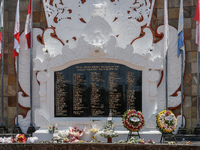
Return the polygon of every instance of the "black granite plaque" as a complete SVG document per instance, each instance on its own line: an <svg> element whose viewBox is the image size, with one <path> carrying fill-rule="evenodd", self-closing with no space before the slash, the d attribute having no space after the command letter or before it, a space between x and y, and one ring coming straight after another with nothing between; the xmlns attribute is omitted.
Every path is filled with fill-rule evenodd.
<svg viewBox="0 0 200 150"><path fill-rule="evenodd" d="M135 70L128 67L124 65L113 63L81 63L70 67L60 71L56 71L54 74L55 80L54 88L55 102L55 117L107 117L111 108L114 116L121 116L128 109L135 109L141 111L142 107L142 71Z"/></svg>

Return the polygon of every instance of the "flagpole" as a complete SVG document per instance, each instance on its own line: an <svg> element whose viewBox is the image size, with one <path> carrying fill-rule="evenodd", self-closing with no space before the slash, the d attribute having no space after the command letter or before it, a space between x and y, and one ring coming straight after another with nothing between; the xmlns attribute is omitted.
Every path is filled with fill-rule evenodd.
<svg viewBox="0 0 200 150"><path fill-rule="evenodd" d="M3 18L1 18L1 21L3 21L2 26L3 24L2 29L2 40L1 55L1 63L2 61L1 70L2 86L1 85L2 90L1 88L1 95L2 93L1 97L2 105L2 109L1 122L0 133L6 133L7 131L7 130L4 125L4 4L4 0L1 1L2 5L2 9L1 7L2 11L2 16Z"/></svg>
<svg viewBox="0 0 200 150"><path fill-rule="evenodd" d="M197 70L198 68L197 73L197 104L198 110L197 117L198 117L197 120L198 118L197 125L198 126L200 126L200 118L199 120L200 115L199 104L199 53L198 49L199 51L199 47L198 45L197 54L197 62L198 60L197 65Z"/></svg>
<svg viewBox="0 0 200 150"><path fill-rule="evenodd" d="M18 53L15 57L14 55L15 59L17 59L17 83L16 87L17 97L17 106L16 110L17 108L16 113L17 113L16 116L17 114L16 119L17 119L16 124L13 130L13 133L22 133L22 131L20 127L19 126L18 116L19 112L18 110L19 108L19 94L18 96L19 91L19 48L21 47L17 46L15 49L15 44L13 48L16 50L17 54ZM14 20L19 23L18 26L18 31L20 26L20 17L18 15L19 15L19 12L20 0L17 1L16 17L17 18ZM15 33L16 28L14 31L14 35ZM14 41L15 43L15 38ZM19 19L18 21L17 19ZM19 18L18 18L17 17L19 17Z"/></svg>
<svg viewBox="0 0 200 150"><path fill-rule="evenodd" d="M199 104L200 104L199 99L199 46L198 44L197 51L197 62L198 60L197 65L198 70L197 73L197 81L198 79L197 86L197 91L198 89L197 94L197 100L198 114L197 113L198 119L197 125L199 128L200 124L200 117L199 119L200 115L200 111ZM198 3L198 9L199 7L198 12L199 16L198 14L198 18L200 21L200 11L199 13L200 9L200 3ZM200 34L199 32L200 32L198 27L198 35ZM198 36L198 43L199 41L200 36ZM199 24L199 21L198 22ZM199 28L199 25L198 26Z"/></svg>
<svg viewBox="0 0 200 150"><path fill-rule="evenodd" d="M1 125L2 126L4 126L4 85L3 87L4 83L4 76L3 78L4 74L4 37L3 39L4 35L4 26L2 29L2 44L1 57L2 61L1 70L2 86L2 91L1 89L2 95L1 94L2 104L2 117L1 120L2 118ZM3 8L2 9L3 17L4 15L4 6L2 5ZM1 1L4 3L4 0Z"/></svg>
<svg viewBox="0 0 200 150"><path fill-rule="evenodd" d="M182 107L181 112L181 127L184 127L183 119L184 115L184 95L183 97L184 89L184 83L183 79L184 73L184 52L182 52L182 60L181 75L181 103Z"/></svg>
<svg viewBox="0 0 200 150"><path fill-rule="evenodd" d="M198 135L200 134L200 111L199 104L200 106L199 97L199 52L200 52L199 50L200 46L199 48L200 42L200 24L199 26L200 20L200 5L199 0L197 0L196 10L194 19L196 22L196 44L198 45L197 50L197 126L194 130L194 133Z"/></svg>
<svg viewBox="0 0 200 150"><path fill-rule="evenodd" d="M19 108L19 94L18 96L19 90L19 55L16 57L15 57L17 60L17 84L16 88L17 94L17 107L16 114L17 112L16 116L16 120L17 118L15 126L13 130L13 133L22 133L21 128L19 126L18 116L19 112L18 110ZM19 48L17 51L19 52Z"/></svg>
<svg viewBox="0 0 200 150"><path fill-rule="evenodd" d="M168 51L166 51L166 110L168 110Z"/></svg>
<svg viewBox="0 0 200 150"><path fill-rule="evenodd" d="M166 62L165 67L166 67L165 70L166 74L165 72L166 79L165 77L166 81L165 79L166 97L166 110L168 110L168 38L167 40L168 36L168 9L167 11L168 7L168 0L164 0L164 26L165 30L164 28L165 33L164 48L166 55L165 64Z"/></svg>
<svg viewBox="0 0 200 150"><path fill-rule="evenodd" d="M16 88L17 94L17 120L16 125L18 128L19 125L18 118L18 114L19 100L19 96L18 95L19 91L18 87L19 89L18 83L19 85L19 54L17 57L17 84ZM19 52L19 49L18 50Z"/></svg>
<svg viewBox="0 0 200 150"><path fill-rule="evenodd" d="M30 57L30 102L31 116L31 121L30 126L33 126L32 109L32 72L33 74L32 67L32 50L33 40L32 42L33 37L32 39L33 35L32 24L33 23L32 20L32 15L33 1L31 0L31 42Z"/></svg>
<svg viewBox="0 0 200 150"><path fill-rule="evenodd" d="M31 34L30 38L31 36L30 40L31 44L30 45L30 126L27 131L27 134L31 134L36 131L34 126L33 119L33 107L32 102L33 104L32 97L32 81L33 77L32 76L33 72L32 57L33 41L33 0L31 0L31 20L30 18L31 22L31 30L30 34Z"/></svg>
<svg viewBox="0 0 200 150"><path fill-rule="evenodd" d="M197 52L197 126L194 130L194 132L197 136L198 135L200 134L200 117L199 119L200 115L200 111L199 104L200 104L199 99L199 47L198 45Z"/></svg>

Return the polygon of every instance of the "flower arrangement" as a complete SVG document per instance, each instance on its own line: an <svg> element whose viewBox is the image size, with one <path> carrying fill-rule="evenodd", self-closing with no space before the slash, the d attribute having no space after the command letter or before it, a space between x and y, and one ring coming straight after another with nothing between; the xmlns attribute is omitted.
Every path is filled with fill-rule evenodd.
<svg viewBox="0 0 200 150"><path fill-rule="evenodd" d="M151 144L155 144L155 142L154 141L150 139L149 141L148 139L148 143Z"/></svg>
<svg viewBox="0 0 200 150"><path fill-rule="evenodd" d="M157 127L162 133L166 133L167 134L172 133L176 128L177 124L177 120L174 114L169 110L165 110L161 111L161 112L157 114L156 119Z"/></svg>
<svg viewBox="0 0 200 150"><path fill-rule="evenodd" d="M69 132L64 130L59 130L58 132L53 134L52 141L56 141L58 143L65 143L69 142L68 136L69 134Z"/></svg>
<svg viewBox="0 0 200 150"><path fill-rule="evenodd" d="M38 137L28 137L27 139L27 143L37 143L39 141Z"/></svg>
<svg viewBox="0 0 200 150"><path fill-rule="evenodd" d="M136 137L132 137L126 142L129 144L136 144L137 142L137 138Z"/></svg>
<svg viewBox="0 0 200 150"><path fill-rule="evenodd" d="M92 128L89 130L90 133L95 134L98 132L98 129Z"/></svg>
<svg viewBox="0 0 200 150"><path fill-rule="evenodd" d="M26 138L24 134L17 134L16 137L16 142L21 143L26 143Z"/></svg>
<svg viewBox="0 0 200 150"><path fill-rule="evenodd" d="M104 125L104 129L102 133L100 133L101 136L105 138L111 138L118 137L118 133L115 132L114 129L115 131L114 127L114 123L112 119L108 119L105 126Z"/></svg>
<svg viewBox="0 0 200 150"><path fill-rule="evenodd" d="M144 139L138 139L138 141L137 142L141 144L145 144L145 143Z"/></svg>
<svg viewBox="0 0 200 150"><path fill-rule="evenodd" d="M48 129L49 133L54 133L58 130L57 126L53 125L49 125Z"/></svg>
<svg viewBox="0 0 200 150"><path fill-rule="evenodd" d="M13 137L0 137L0 143L13 143Z"/></svg>
<svg viewBox="0 0 200 150"><path fill-rule="evenodd" d="M122 121L125 128L130 131L133 132L137 132L141 130L145 123L144 117L142 113L143 112L137 111L133 109L134 110L127 110L122 117Z"/></svg>
<svg viewBox="0 0 200 150"><path fill-rule="evenodd" d="M78 142L80 137L84 135L86 128L86 126L83 130L81 129L80 129L76 126L72 127L74 128L70 127L69 128L69 134L72 138L72 140L70 141L74 142Z"/></svg>

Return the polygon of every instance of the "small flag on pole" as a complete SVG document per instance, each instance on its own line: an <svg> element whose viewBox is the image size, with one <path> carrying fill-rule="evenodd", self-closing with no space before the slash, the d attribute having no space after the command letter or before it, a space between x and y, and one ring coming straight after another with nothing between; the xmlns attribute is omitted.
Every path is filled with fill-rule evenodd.
<svg viewBox="0 0 200 150"><path fill-rule="evenodd" d="M177 56L179 56L182 52L183 54L184 48L185 50L184 45L184 30L183 32L184 24L184 20L183 5L183 0L181 0L180 3L179 15L178 30L178 43Z"/></svg>
<svg viewBox="0 0 200 150"><path fill-rule="evenodd" d="M200 14L199 10L200 12L200 7L199 0L197 2L196 11L195 15L194 20L196 20L196 43L198 46L198 51L200 51L200 47L199 49L200 45L200 23L199 25L200 21Z"/></svg>
<svg viewBox="0 0 200 150"><path fill-rule="evenodd" d="M25 26L25 34L27 42L27 48L30 49L31 47L31 0L29 0L29 4L27 14Z"/></svg>
<svg viewBox="0 0 200 150"><path fill-rule="evenodd" d="M2 0L1 0L0 13L0 57L1 59L2 47L2 42L3 38L2 35L3 37L2 31L3 33L3 22L4 18L3 13L3 9L4 3L3 5L4 1Z"/></svg>
<svg viewBox="0 0 200 150"><path fill-rule="evenodd" d="M19 8L19 0L18 0L17 5L16 11L15 24L14 34L13 49L13 57L14 57L18 56L19 52L20 44L20 37L19 33L20 27L20 23Z"/></svg>

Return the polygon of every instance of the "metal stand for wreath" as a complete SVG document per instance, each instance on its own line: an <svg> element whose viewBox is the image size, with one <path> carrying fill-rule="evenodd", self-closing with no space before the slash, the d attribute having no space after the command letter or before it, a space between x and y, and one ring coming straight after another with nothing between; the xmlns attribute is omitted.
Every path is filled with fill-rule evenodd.
<svg viewBox="0 0 200 150"><path fill-rule="evenodd" d="M177 144L177 141L174 134L171 133L169 134L162 133L161 140L160 138L160 143L162 143L162 140L164 142L166 138L170 139L168 138L173 139L174 139L174 140Z"/></svg>
<svg viewBox="0 0 200 150"><path fill-rule="evenodd" d="M132 136L139 136L137 137L141 138L139 132L133 132L138 134L133 134L132 130L131 132L130 130L127 138L127 142Z"/></svg>

